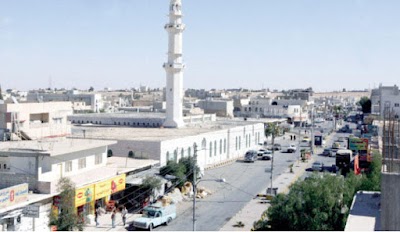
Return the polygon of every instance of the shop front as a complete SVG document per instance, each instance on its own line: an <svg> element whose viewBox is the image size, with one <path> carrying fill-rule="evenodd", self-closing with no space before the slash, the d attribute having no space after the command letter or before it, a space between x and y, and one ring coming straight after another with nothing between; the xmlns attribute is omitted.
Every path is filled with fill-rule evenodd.
<svg viewBox="0 0 400 232"><path fill-rule="evenodd" d="M126 180L125 178L125 174L124 174L93 184L84 186L76 190L75 195L75 206L77 209L77 213L83 218L90 214L94 214L95 208L99 206L102 207L106 206L111 196L111 195L124 189L125 189L125 184Z"/></svg>
<svg viewBox="0 0 400 232"><path fill-rule="evenodd" d="M28 198L28 184L22 184L16 185L11 187L0 190L0 209L4 209L10 206L15 205L19 203L26 202ZM0 231L7 230L14 231L18 230L21 224L22 209L17 209L19 210L8 211L0 214Z"/></svg>

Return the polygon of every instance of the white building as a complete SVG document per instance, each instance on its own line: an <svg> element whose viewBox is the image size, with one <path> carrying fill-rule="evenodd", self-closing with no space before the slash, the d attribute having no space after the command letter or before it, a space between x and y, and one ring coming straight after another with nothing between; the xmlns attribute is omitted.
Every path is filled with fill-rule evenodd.
<svg viewBox="0 0 400 232"><path fill-rule="evenodd" d="M188 123L186 127L177 129L151 128L115 127L97 126L93 127L87 126L81 126L73 128L73 137L82 138L84 129L86 138L115 140L119 143L109 146L115 156L121 156L125 157L132 151L135 157L139 157L148 158L160 161L161 166L165 165L168 160L174 160L178 161L181 157L193 156L195 151L195 145L197 145L198 153L197 151L199 167L206 168L222 162L236 159L243 156L247 150L258 148L258 144L264 142L264 123L251 122L242 120L220 120L197 124Z"/></svg>
<svg viewBox="0 0 400 232"><path fill-rule="evenodd" d="M83 215L92 214L87 219L93 218L93 210L95 202L103 205L116 193L125 189L126 177L130 172L158 164L156 160L141 160L116 157L107 158L108 146L116 143L115 141L105 140L90 140L60 138L43 141L21 141L0 143L0 193L9 191L10 188L19 188L13 192L19 191L24 197L15 204L9 200L0 210L0 224L5 224L13 230L24 231L49 231L48 222L49 211L53 207L58 207L57 199L58 191L56 185L61 177L69 177L76 186L75 195L75 205L77 212ZM36 223L32 222L32 218L23 211L34 203L38 208ZM5 218L12 218L9 220L1 220Z"/></svg>
<svg viewBox="0 0 400 232"><path fill-rule="evenodd" d="M380 85L378 89L374 89L371 93L371 109L372 113L380 115L383 117L384 115L384 111L387 107L391 110L393 110L395 115L399 116L400 114L400 93L399 88L397 85L391 86L384 86Z"/></svg>
<svg viewBox="0 0 400 232"><path fill-rule="evenodd" d="M197 104L199 108L203 109L205 113L210 114L214 114L214 112L217 116L224 117L233 117L233 108L234 110L233 104L233 100L221 100L207 99L205 100L199 100Z"/></svg>
<svg viewBox="0 0 400 232"><path fill-rule="evenodd" d="M71 127L69 123L67 123L67 116L72 114L72 107L71 102L48 102L44 103L10 103L0 104L0 140L11 139L22 140L36 139L50 137L64 136L69 135L71 131Z"/></svg>

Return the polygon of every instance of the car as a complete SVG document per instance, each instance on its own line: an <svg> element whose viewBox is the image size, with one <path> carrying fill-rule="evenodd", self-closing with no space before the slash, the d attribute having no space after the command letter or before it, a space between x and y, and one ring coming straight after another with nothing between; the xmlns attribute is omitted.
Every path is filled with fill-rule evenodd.
<svg viewBox="0 0 400 232"><path fill-rule="evenodd" d="M340 137L335 141L340 142L342 142L340 143L345 142L345 138L344 137Z"/></svg>
<svg viewBox="0 0 400 232"><path fill-rule="evenodd" d="M292 144L290 145L289 146L287 149L288 154L289 153L293 153L297 151L297 149L296 145Z"/></svg>
<svg viewBox="0 0 400 232"><path fill-rule="evenodd" d="M281 145L277 143L273 145L272 148L274 150L281 150Z"/></svg>
<svg viewBox="0 0 400 232"><path fill-rule="evenodd" d="M268 151L270 151L270 150L263 148L262 148L258 150L257 153L258 156L263 156L264 153Z"/></svg>
<svg viewBox="0 0 400 232"><path fill-rule="evenodd" d="M255 161L257 158L258 152L254 150L249 150L251 151L246 152L244 160L244 162L255 162Z"/></svg>
<svg viewBox="0 0 400 232"><path fill-rule="evenodd" d="M265 160L271 160L272 158L272 151L270 150L266 150L262 156L262 159Z"/></svg>
<svg viewBox="0 0 400 232"><path fill-rule="evenodd" d="M307 147L311 146L311 141L306 139L303 139L300 143L300 147Z"/></svg>
<svg viewBox="0 0 400 232"><path fill-rule="evenodd" d="M322 171L324 166L325 165L321 162L317 161L313 163L312 166L312 170L315 171Z"/></svg>
<svg viewBox="0 0 400 232"><path fill-rule="evenodd" d="M322 153L322 155L330 157L332 157L332 153L333 153L331 148L325 148Z"/></svg>

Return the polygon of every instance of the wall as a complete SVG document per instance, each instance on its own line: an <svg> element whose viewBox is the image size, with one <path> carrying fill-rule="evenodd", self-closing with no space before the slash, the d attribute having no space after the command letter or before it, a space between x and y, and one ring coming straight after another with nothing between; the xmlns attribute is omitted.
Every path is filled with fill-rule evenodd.
<svg viewBox="0 0 400 232"><path fill-rule="evenodd" d="M380 230L395 230L400 231L400 209L399 205L400 199L400 173L382 173L381 180L381 226Z"/></svg>
<svg viewBox="0 0 400 232"><path fill-rule="evenodd" d="M36 176L27 174L8 172L4 172L0 173L0 188L5 188L24 183L28 183L29 187L29 190L35 190L37 186L37 181Z"/></svg>

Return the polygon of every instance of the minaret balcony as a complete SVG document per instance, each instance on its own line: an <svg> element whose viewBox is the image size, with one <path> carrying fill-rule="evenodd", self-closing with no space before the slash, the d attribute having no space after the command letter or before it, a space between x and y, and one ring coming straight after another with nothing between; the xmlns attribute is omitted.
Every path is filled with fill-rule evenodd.
<svg viewBox="0 0 400 232"><path fill-rule="evenodd" d="M178 70L176 71L183 69L184 69L185 65L186 64L178 63L164 63L163 65L163 69L164 68L167 70Z"/></svg>
<svg viewBox="0 0 400 232"><path fill-rule="evenodd" d="M165 28L169 33L169 31L176 32L181 32L185 29L185 25L183 24L167 24L164 26L164 30Z"/></svg>

